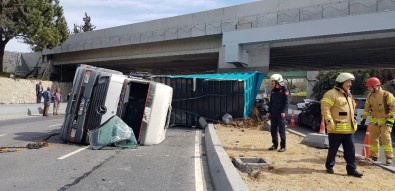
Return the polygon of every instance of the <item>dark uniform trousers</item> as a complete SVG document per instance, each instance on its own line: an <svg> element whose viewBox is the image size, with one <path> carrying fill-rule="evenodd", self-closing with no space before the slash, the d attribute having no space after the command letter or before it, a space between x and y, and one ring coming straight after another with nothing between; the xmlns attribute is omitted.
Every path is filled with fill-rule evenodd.
<svg viewBox="0 0 395 191"><path fill-rule="evenodd" d="M279 132L281 141L280 143L280 147L282 148L286 148L286 142L285 123L285 119L281 117L281 113L274 113L270 115L271 119L271 133L273 146L277 148L278 146L278 137L277 132Z"/></svg>
<svg viewBox="0 0 395 191"><path fill-rule="evenodd" d="M339 148L341 144L343 146L344 154L344 158L347 164L346 166L347 172L353 172L356 170L355 157L354 136L354 134L335 134L332 133L328 134L329 143L329 147L326 164L326 168L328 169L332 169L335 164L336 155Z"/></svg>

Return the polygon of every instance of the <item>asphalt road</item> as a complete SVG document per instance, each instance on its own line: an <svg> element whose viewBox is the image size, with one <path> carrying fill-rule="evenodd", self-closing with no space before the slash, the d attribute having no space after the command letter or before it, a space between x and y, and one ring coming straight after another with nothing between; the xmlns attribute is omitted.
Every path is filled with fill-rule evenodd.
<svg viewBox="0 0 395 191"><path fill-rule="evenodd" d="M0 147L20 146L24 147L28 144L40 140L47 139L51 146L38 149L23 149L17 152L0 153L0 168L1 190L125 190L213 190L208 173L206 156L202 153L203 147L202 131L195 129L172 128L167 131L165 140L160 144L152 146L140 146L136 149L116 150L109 149L93 150L84 145L78 145L63 143L59 137L60 128L63 121L63 116L52 116L50 117L34 117L23 119L6 120L0 121Z"/></svg>
<svg viewBox="0 0 395 191"><path fill-rule="evenodd" d="M365 137L366 133L366 129L359 129L355 134L355 148L356 154L362 154L362 150ZM313 133L319 133L317 132L312 131L310 127L296 125L296 127L289 127L289 124L287 128L291 128L296 131L304 134ZM298 114L300 113L300 110L296 110L296 105L290 105L289 113L287 117L288 122L289 121L291 117L292 111L294 111L295 121L297 121ZM378 162L386 163L385 162L385 156L382 147L380 149L380 156ZM393 149L395 152L395 129L392 133L392 143ZM393 158L393 162L392 166L395 166L395 158Z"/></svg>

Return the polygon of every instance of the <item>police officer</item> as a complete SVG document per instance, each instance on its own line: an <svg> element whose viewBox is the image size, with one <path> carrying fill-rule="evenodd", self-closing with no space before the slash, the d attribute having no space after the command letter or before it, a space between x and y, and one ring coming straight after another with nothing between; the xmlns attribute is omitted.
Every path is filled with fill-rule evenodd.
<svg viewBox="0 0 395 191"><path fill-rule="evenodd" d="M280 148L277 152L284 152L286 149L286 145L285 122L285 116L288 111L288 98L289 92L287 87L285 86L283 78L280 74L273 74L270 78L272 88L271 93L269 107L266 117L270 117L271 123L271 136L273 145L267 150L277 150L278 144L278 137L277 133L279 132L281 141L280 144Z"/></svg>
<svg viewBox="0 0 395 191"><path fill-rule="evenodd" d="M352 82L355 78L353 74L349 73L340 73L336 79L336 84L334 88L325 93L321 101L321 112L325 120L326 126L328 132L329 148L325 165L327 173L334 174L333 166L335 165L335 160L338 149L342 144L344 151L344 158L347 164L346 169L349 176L361 177L364 175L356 170L354 138L354 134L357 129L357 123L354 116L355 110L355 103L350 92L350 89Z"/></svg>
<svg viewBox="0 0 395 191"><path fill-rule="evenodd" d="M361 125L365 125L365 121L368 116L371 115L370 122L370 151L371 151L370 155L373 161L377 161L379 154L379 138L381 137L382 146L386 157L386 164L392 164L393 150L391 140L391 134L395 119L395 99L393 95L389 92L384 90L380 87L381 83L379 79L374 77L368 79L366 85L370 93L368 94L363 114L362 115L363 120L361 121Z"/></svg>

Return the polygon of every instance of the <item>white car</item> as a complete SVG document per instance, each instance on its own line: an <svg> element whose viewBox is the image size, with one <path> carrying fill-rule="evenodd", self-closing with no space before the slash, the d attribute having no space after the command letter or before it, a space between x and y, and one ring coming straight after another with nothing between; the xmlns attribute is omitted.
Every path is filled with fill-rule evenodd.
<svg viewBox="0 0 395 191"><path fill-rule="evenodd" d="M311 99L303 99L303 102L297 103L297 109L300 110L301 110L307 106L310 102L315 101Z"/></svg>
<svg viewBox="0 0 395 191"><path fill-rule="evenodd" d="M361 121L362 115L364 111L365 101L366 103L366 98L354 98L354 99L356 103L356 119L359 127L360 125L361 127ZM369 118L370 118L369 116L366 120L365 125L366 127L369 123Z"/></svg>

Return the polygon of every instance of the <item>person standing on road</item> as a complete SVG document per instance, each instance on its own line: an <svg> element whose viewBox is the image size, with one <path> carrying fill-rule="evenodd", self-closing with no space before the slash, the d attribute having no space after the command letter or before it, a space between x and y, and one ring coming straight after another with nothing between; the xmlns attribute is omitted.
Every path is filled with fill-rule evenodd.
<svg viewBox="0 0 395 191"><path fill-rule="evenodd" d="M271 89L272 87L271 93L268 112L266 115L267 118L270 118L271 124L271 136L273 145L267 150L277 150L278 144L278 137L277 133L279 132L281 141L280 144L280 148L277 152L284 152L286 149L285 116L288 111L288 100L289 92L287 87L285 86L283 78L280 74L274 74L270 77L271 85Z"/></svg>
<svg viewBox="0 0 395 191"><path fill-rule="evenodd" d="M362 117L361 125L365 125L366 119L371 114L370 123L370 156L373 161L377 161L379 154L379 138L381 138L382 145L386 158L386 164L392 164L393 152L391 137L392 128L394 124L395 118L395 99L393 95L389 92L384 90L380 87L381 83L379 79L375 77L370 77L367 81L366 85L368 89L369 93L366 100L364 110Z"/></svg>
<svg viewBox="0 0 395 191"><path fill-rule="evenodd" d="M51 92L49 86L46 91L43 94L44 101L44 105L43 116L48 116L48 112L51 102L51 96L52 98Z"/></svg>
<svg viewBox="0 0 395 191"><path fill-rule="evenodd" d="M53 115L58 115L58 111L60 104L62 100L62 96L60 90L60 88L58 88L54 91L56 92L53 92L52 97L54 99L52 99L54 103L53 108Z"/></svg>
<svg viewBox="0 0 395 191"><path fill-rule="evenodd" d="M336 79L336 83L335 87L324 94L321 103L321 113L325 120L326 127L328 132L329 147L326 162L325 164L327 173L332 174L334 173L333 167L336 161L335 160L338 149L342 144L344 151L344 158L347 164L346 169L349 176L361 177L364 175L356 170L355 156L354 135L357 129L357 122L354 115L356 104L350 92L350 88L355 78L353 74L349 73L340 73Z"/></svg>
<svg viewBox="0 0 395 191"><path fill-rule="evenodd" d="M36 103L41 103L42 95L43 92L42 81L39 81L36 85Z"/></svg>

